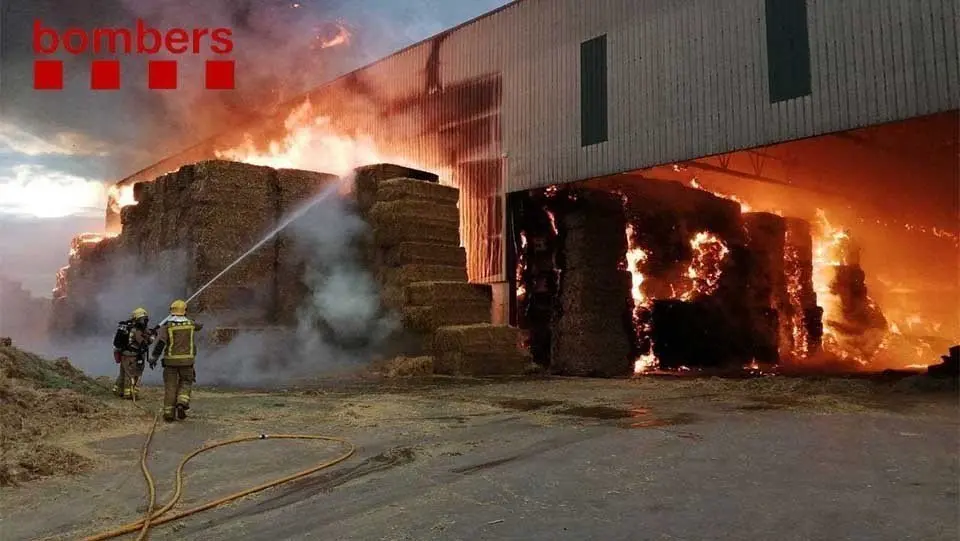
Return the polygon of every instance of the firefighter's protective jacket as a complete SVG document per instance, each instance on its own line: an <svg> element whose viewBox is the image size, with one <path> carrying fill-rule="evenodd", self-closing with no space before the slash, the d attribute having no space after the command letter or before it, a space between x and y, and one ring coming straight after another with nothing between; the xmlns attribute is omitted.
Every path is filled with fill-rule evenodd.
<svg viewBox="0 0 960 541"><path fill-rule="evenodd" d="M202 325L184 316L169 316L162 321L158 331L157 342L153 350L152 358L155 360L164 355L163 365L172 367L193 366L196 355L196 332L202 329Z"/></svg>

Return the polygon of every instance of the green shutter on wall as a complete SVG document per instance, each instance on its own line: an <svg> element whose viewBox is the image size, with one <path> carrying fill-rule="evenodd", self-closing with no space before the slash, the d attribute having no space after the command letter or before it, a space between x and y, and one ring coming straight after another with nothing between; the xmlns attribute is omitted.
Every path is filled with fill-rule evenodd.
<svg viewBox="0 0 960 541"><path fill-rule="evenodd" d="M580 87L581 97L581 146L587 146L607 141L608 137L607 63L606 34L582 43L580 63L581 73Z"/></svg>
<svg viewBox="0 0 960 541"><path fill-rule="evenodd" d="M808 32L806 0L765 0L765 15L768 69L768 79L771 104L808 95L812 92L809 36Z"/></svg>

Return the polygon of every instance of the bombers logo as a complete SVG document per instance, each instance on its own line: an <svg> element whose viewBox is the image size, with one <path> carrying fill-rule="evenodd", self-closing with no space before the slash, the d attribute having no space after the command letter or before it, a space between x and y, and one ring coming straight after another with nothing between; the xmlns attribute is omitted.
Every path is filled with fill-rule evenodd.
<svg viewBox="0 0 960 541"><path fill-rule="evenodd" d="M122 28L97 28L90 31L73 27L60 32L44 25L42 21L35 19L32 35L32 48L36 56L52 55L62 51L72 55L94 54L127 55L153 55L161 53L176 55L197 55L211 52L217 55L229 55L233 50L232 31L227 28L173 28L164 32L150 27L138 18L134 30ZM121 86L120 62L116 59L98 59L90 61L90 88L94 90L118 90ZM179 88L178 60L159 60L149 59L147 85L151 90L171 90ZM63 60L37 58L34 62L34 88L38 90L62 90L64 86ZM228 90L235 87L234 61L230 59L205 61L205 89Z"/></svg>

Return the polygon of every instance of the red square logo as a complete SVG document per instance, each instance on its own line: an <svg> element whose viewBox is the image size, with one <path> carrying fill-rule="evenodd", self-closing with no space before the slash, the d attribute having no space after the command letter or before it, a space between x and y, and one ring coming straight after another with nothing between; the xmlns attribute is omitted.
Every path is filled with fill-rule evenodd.
<svg viewBox="0 0 960 541"><path fill-rule="evenodd" d="M218 61L216 60L207 60L205 68L205 88L213 90L231 90L235 88L235 81L234 60L228 60Z"/></svg>
<svg viewBox="0 0 960 541"><path fill-rule="evenodd" d="M175 60L150 60L148 64L148 87L152 90L169 90L176 89L178 85L178 62Z"/></svg>
<svg viewBox="0 0 960 541"><path fill-rule="evenodd" d="M34 60L34 89L39 90L63 90L63 62L59 60Z"/></svg>
<svg viewBox="0 0 960 541"><path fill-rule="evenodd" d="M91 62L91 89L96 90L116 90L120 88L120 65L118 60L95 60Z"/></svg>

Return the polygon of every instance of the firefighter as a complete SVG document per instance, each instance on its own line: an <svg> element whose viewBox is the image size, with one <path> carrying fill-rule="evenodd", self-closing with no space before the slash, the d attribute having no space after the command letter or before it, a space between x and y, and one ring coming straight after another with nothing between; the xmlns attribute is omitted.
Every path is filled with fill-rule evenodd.
<svg viewBox="0 0 960 541"><path fill-rule="evenodd" d="M153 369L162 355L164 390L163 417L165 421L171 422L177 419L185 420L190 404L191 389L196 379L194 365L196 354L195 333L202 329L202 324L194 322L186 316L186 302L182 300L174 300L170 307L170 315L163 320L158 331L156 344L153 349L150 365Z"/></svg>
<svg viewBox="0 0 960 541"><path fill-rule="evenodd" d="M148 328L149 318L147 311L143 308L136 308L131 314L131 318L126 321L120 322L114 338L114 359L119 365L119 374L113 391L120 397L126 399L134 399L137 395L138 385L143 372L145 361L155 334Z"/></svg>

